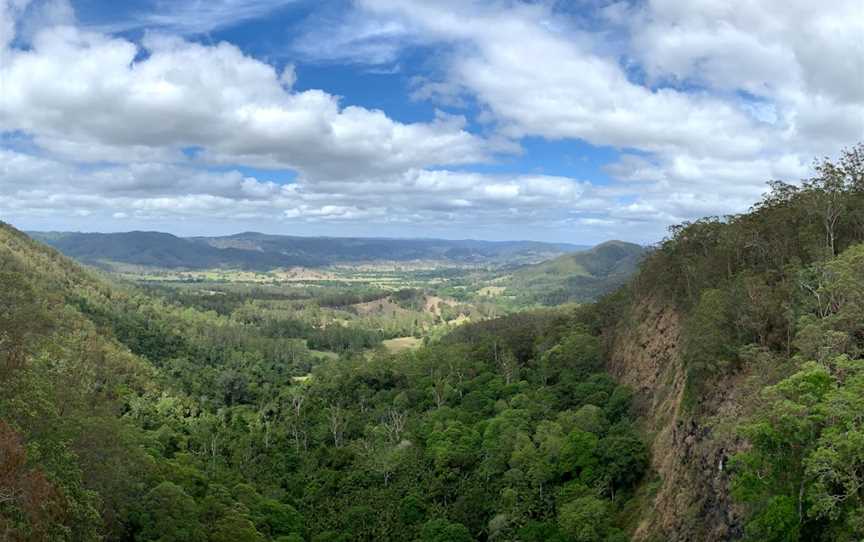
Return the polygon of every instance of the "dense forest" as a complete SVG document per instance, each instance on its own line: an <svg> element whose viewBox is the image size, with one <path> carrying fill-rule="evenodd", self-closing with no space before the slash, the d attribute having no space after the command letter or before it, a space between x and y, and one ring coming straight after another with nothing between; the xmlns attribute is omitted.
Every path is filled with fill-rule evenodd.
<svg viewBox="0 0 864 542"><path fill-rule="evenodd" d="M705 219L680 225L644 259L635 278L597 303L528 311L462 326L418 349L395 354L373 348L379 336L343 341L339 357L315 357L308 346L319 331L254 310L222 310L96 274L4 224L0 235L0 540L272 541L602 541L687 539L645 525L666 482L657 466L663 459L650 424L647 386L636 389L619 382L619 344L639 323L630 316L645 303L663 304L679 316L683 328L675 347L686 370L677 419L704 426L722 421L736 445L719 467L735 510L724 538L758 541L854 541L864 535L864 145L817 164L814 177L796 185L773 182L766 197L746 214ZM751 391L729 411L715 408L731 378ZM412 304L412 291L403 292L399 301ZM696 512L686 522L709 523Z"/></svg>

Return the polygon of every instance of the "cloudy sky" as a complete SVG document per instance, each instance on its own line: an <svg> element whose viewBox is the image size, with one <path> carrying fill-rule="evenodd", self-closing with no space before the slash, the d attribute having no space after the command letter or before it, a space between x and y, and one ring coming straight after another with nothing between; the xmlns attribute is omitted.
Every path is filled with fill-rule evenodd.
<svg viewBox="0 0 864 542"><path fill-rule="evenodd" d="M813 160L864 139L864 3L859 0L724 0L572 1L350 0L0 0L0 218L21 228L92 231L159 230L183 234L221 234L247 230L294 234L549 240L591 243L613 238L652 243L663 236L668 225L696 217L741 212L759 198L768 179L796 180L807 175Z"/></svg>

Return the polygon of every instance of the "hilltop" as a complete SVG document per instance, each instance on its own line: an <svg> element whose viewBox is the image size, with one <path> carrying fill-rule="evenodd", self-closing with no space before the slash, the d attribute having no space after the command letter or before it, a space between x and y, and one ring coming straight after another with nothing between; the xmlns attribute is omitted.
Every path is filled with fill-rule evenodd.
<svg viewBox="0 0 864 542"><path fill-rule="evenodd" d="M523 298L535 300L545 305L555 305L567 302L582 302L592 300L621 286L631 277L649 250L637 244L614 240L606 242L584 251L563 255L550 260L518 269L506 280L501 282L511 291Z"/></svg>

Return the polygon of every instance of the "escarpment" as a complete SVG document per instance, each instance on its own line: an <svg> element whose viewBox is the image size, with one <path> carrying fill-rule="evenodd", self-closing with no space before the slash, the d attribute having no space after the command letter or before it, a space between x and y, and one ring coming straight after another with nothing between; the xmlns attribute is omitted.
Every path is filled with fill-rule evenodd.
<svg viewBox="0 0 864 542"><path fill-rule="evenodd" d="M680 349L682 330L681 315L669 304L653 299L633 302L608 344L608 370L620 381L634 389L636 407L651 446L652 466L657 478L645 482L656 484L656 491L642 513L634 535L635 541L718 541L739 539L743 533L741 513L734 504L729 493L728 458L744 445L732 430L732 423L742 415L742 387L736 383L747 379L745 374L722 378L709 386L712 392L700 406L700 416L690 414L684 406L684 395L687 376Z"/></svg>

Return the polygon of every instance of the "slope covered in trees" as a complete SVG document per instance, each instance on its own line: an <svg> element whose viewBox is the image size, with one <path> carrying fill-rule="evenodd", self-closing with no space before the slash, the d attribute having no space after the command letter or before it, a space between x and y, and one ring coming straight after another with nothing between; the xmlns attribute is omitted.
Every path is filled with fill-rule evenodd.
<svg viewBox="0 0 864 542"><path fill-rule="evenodd" d="M864 492L862 488L864 419L862 377L864 345L864 145L845 151L838 161L819 161L815 176L796 186L774 182L768 195L745 215L704 219L672 228L672 235L649 256L628 288L604 302L609 324L604 331L610 367L623 381L633 383L648 426L654 431L654 465L663 479L653 506L647 509L640 537L678 540L743 538L751 541L860 540L864 535Z"/></svg>
<svg viewBox="0 0 864 542"><path fill-rule="evenodd" d="M637 270L640 262L646 255L647 249L639 245L620 241L607 241L588 250L563 255L545 262L527 266L516 271L503 283L517 298L550 306L571 302L583 302L595 300L600 296L624 285Z"/></svg>

